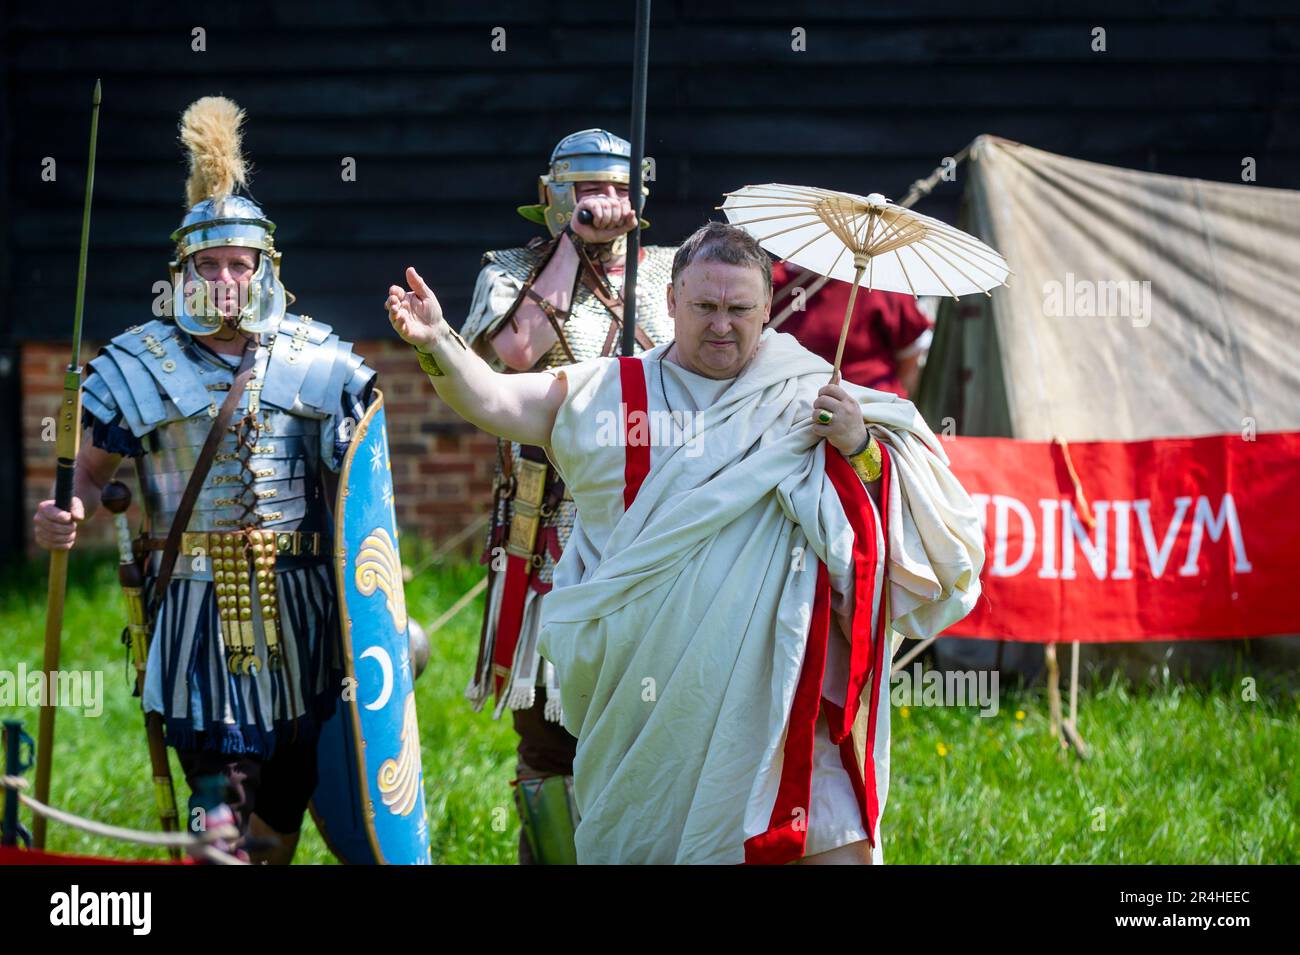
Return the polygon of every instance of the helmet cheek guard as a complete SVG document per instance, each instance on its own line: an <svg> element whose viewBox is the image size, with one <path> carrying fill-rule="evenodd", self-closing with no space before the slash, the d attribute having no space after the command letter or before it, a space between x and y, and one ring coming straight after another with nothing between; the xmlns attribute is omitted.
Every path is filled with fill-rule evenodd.
<svg viewBox="0 0 1300 955"><path fill-rule="evenodd" d="M192 255L183 265L172 263L172 314L178 325L189 334L202 336L216 333L223 325L229 325L251 334L273 331L283 317L287 307L287 293L278 277L278 265L269 253L260 253L258 266L248 283L238 288L239 308L235 315L227 315L213 282L197 274Z"/></svg>
<svg viewBox="0 0 1300 955"><path fill-rule="evenodd" d="M548 174L538 177L538 205L518 207L520 214L531 221L545 224L552 236L560 234L570 223L576 207L575 183L585 181L610 182L623 185L630 184L630 144L620 137L601 129L590 129L567 135L553 150ZM649 194L644 185L647 177L643 176L643 196Z"/></svg>
<svg viewBox="0 0 1300 955"><path fill-rule="evenodd" d="M576 206L575 191L573 182L552 182L548 176L541 176L539 180L539 198L544 208L545 223L552 236L557 235L564 230L571 220Z"/></svg>
<svg viewBox="0 0 1300 955"><path fill-rule="evenodd" d="M279 277L280 253L275 249L272 237L275 226L252 201L242 196L229 196L219 200L205 200L194 206L172 238L177 244L177 257L170 265L172 284L172 315L178 326L192 335L212 335L226 323L252 335L273 330L284 315L290 298ZM241 287L238 313L228 317L215 299L212 283L197 274L192 258L200 251L219 247L253 248L259 250L259 264L247 285Z"/></svg>

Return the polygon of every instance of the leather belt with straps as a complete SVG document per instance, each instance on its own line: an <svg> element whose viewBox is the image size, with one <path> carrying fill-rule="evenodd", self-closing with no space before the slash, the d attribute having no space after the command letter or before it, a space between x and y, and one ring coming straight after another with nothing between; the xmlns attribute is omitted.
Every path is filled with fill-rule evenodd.
<svg viewBox="0 0 1300 955"><path fill-rule="evenodd" d="M512 676L522 623L526 595L536 571L541 568L553 529L541 534L542 520L553 515L566 495L565 483L552 471L543 448L521 444L519 460L511 463L509 448L503 441L503 481L497 490L497 514L504 499L511 499L513 505L505 547L506 555L505 580L499 608L491 662L494 686L499 699ZM476 684L481 677L484 643L487 638L486 617L480 643L479 668L475 676Z"/></svg>
<svg viewBox="0 0 1300 955"><path fill-rule="evenodd" d="M276 553L298 556L304 554L316 556L323 555L326 545L322 535L315 532L276 532L268 530L261 532L272 537ZM181 556L210 552L213 547L222 545L226 540L243 539L248 535L246 531L226 532L186 532L182 534ZM142 546L148 551L165 550L166 538L145 537L141 539Z"/></svg>

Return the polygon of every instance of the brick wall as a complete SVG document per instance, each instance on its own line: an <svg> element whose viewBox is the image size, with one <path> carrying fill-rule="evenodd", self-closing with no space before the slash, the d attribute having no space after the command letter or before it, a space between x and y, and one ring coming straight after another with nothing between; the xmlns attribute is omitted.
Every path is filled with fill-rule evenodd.
<svg viewBox="0 0 1300 955"><path fill-rule="evenodd" d="M495 439L462 421L438 396L404 344L393 340L357 342L355 348L379 374L379 384L385 395L399 527L405 535L421 537L435 546L489 510L496 448ZM54 476L53 428L43 423L57 413L69 344L27 342L21 352L23 461L25 512L30 515L41 500L49 496ZM79 543L107 545L112 542L112 523L101 512L81 529ZM133 501L139 501L134 469L124 464L117 476L132 488ZM476 533L461 550L476 557L483 538ZM97 343L84 343L83 361L96 354ZM138 506L133 503L131 518L133 528L139 524ZM27 540L31 541L30 518L26 523Z"/></svg>

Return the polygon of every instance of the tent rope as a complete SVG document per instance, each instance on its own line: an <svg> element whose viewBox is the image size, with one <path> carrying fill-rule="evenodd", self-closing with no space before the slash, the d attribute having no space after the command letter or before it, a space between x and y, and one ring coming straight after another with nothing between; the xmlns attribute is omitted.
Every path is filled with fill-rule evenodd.
<svg viewBox="0 0 1300 955"><path fill-rule="evenodd" d="M1052 440L1060 447L1068 474L1072 483L1075 495L1075 506L1083 522L1090 530L1095 528L1095 520L1083 489L1081 481L1072 462L1068 442L1056 435Z"/></svg>
<svg viewBox="0 0 1300 955"><path fill-rule="evenodd" d="M487 588L487 578L485 575L464 594L446 611L426 628L426 635L430 638Z"/></svg>
<svg viewBox="0 0 1300 955"><path fill-rule="evenodd" d="M450 553L457 548L465 541L481 531L487 524L491 515L487 513L483 513L445 542L427 558L409 571L412 577L439 563Z"/></svg>
<svg viewBox="0 0 1300 955"><path fill-rule="evenodd" d="M897 205L907 208L929 195L937 186L939 182L944 181L944 175L950 168L945 164L940 164L926 177L913 182L904 198ZM954 164L953 168L965 161L969 156L973 140L951 158Z"/></svg>
<svg viewBox="0 0 1300 955"><path fill-rule="evenodd" d="M212 844L219 840L232 841L240 836L238 829L228 825L218 826L201 834L152 832L136 830L105 824L51 807L22 792L29 787L28 781L22 777L5 775L0 777L0 787L17 791L19 800L34 813L94 835L148 846L198 849L200 855L223 864L243 864L240 860L215 848Z"/></svg>

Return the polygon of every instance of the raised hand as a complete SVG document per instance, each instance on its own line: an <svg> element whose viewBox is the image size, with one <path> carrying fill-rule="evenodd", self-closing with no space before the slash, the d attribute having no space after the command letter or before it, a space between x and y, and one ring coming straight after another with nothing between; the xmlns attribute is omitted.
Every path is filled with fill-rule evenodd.
<svg viewBox="0 0 1300 955"><path fill-rule="evenodd" d="M599 244L607 243L631 231L636 225L636 218L632 211L631 203L626 195L613 196L601 195L592 195L583 198L577 202L571 224L574 233L587 242ZM589 224L582 224L579 220L579 213L584 209L591 212L593 221Z"/></svg>
<svg viewBox="0 0 1300 955"><path fill-rule="evenodd" d="M409 291L397 285L390 286L386 307L393 328L401 338L413 346L426 350L439 335L445 323L441 307L433 292L413 267L407 267L406 274Z"/></svg>

